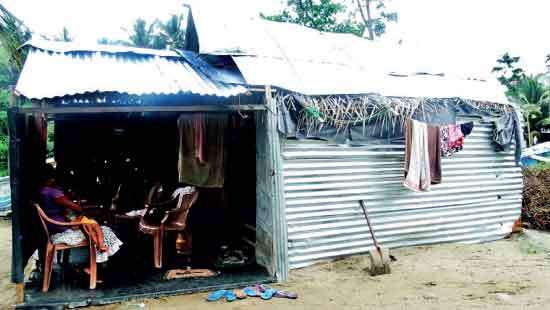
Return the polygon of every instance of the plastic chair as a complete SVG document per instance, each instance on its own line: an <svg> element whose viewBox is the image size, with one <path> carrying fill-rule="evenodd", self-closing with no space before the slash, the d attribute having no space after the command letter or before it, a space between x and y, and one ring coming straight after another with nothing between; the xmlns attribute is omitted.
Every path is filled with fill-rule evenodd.
<svg viewBox="0 0 550 310"><path fill-rule="evenodd" d="M198 190L190 194L186 194L184 187L175 190L172 195L172 199L168 201L160 203L153 203L146 205L147 211L140 221L139 226L140 231L153 236L154 264L156 268L162 268L164 233L171 231L176 231L181 233L183 239L182 242L185 246L185 252L190 255L192 247L192 235L187 225L187 219L190 209L194 204L198 197ZM160 221L156 222L148 216L154 212L160 212L164 213Z"/></svg>
<svg viewBox="0 0 550 310"><path fill-rule="evenodd" d="M97 275L96 252L95 245L90 240L88 234L84 231L82 223L74 221L72 222L60 222L49 218L38 204L33 204L37 211L45 233L47 238L45 257L42 292L47 292L49 289L53 265L53 259L57 251L69 251L74 248L89 247L89 258L90 280L89 289L96 289ZM81 229L86 237L86 240L76 245L58 244L53 244L47 225L47 223L65 227L69 229L77 228ZM64 257L68 258L68 255Z"/></svg>

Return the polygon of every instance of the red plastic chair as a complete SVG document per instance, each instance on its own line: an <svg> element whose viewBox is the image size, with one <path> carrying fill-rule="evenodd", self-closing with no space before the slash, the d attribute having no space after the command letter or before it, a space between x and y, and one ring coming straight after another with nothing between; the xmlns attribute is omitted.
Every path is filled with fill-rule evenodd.
<svg viewBox="0 0 550 310"><path fill-rule="evenodd" d="M88 234L84 231L82 223L74 221L72 222L60 222L49 218L38 204L33 204L37 211L47 238L44 267L42 292L47 292L49 289L53 264L53 259L57 251L69 251L74 248L88 247L89 251L89 256L90 282L89 289L96 289L97 275L96 252L95 245L90 240ZM53 243L46 223L54 224L60 226L66 227L69 229L78 228L82 230L87 239L77 245L57 244Z"/></svg>
<svg viewBox="0 0 550 310"><path fill-rule="evenodd" d="M198 191L195 190L193 193L184 195L182 192L183 188L179 188L173 192L172 199L166 202L158 203L153 203L146 205L147 211L140 221L139 226L140 231L153 236L154 263L156 268L162 268L163 254L163 242L165 233L171 231L180 232L183 239L183 243L185 247L184 251L190 256L192 245L192 235L187 225L187 219L190 209L194 204L198 197ZM156 223L148 219L147 215L156 210L168 209L166 207L173 207L168 211L164 211L164 215L160 221Z"/></svg>

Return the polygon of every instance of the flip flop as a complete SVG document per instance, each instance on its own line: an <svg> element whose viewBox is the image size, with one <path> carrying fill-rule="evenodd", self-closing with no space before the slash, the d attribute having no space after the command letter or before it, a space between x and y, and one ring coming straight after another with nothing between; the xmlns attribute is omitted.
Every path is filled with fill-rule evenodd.
<svg viewBox="0 0 550 310"><path fill-rule="evenodd" d="M276 290L270 288L265 290L261 293L260 298L264 300L269 300L273 297L276 292Z"/></svg>
<svg viewBox="0 0 550 310"><path fill-rule="evenodd" d="M267 290L272 288L268 286L263 284L257 284L256 286L257 292L258 290L261 294L262 293Z"/></svg>
<svg viewBox="0 0 550 310"><path fill-rule="evenodd" d="M245 290L237 290L236 289L235 294L238 300L239 299L243 299L247 298L247 294L243 291Z"/></svg>
<svg viewBox="0 0 550 310"><path fill-rule="evenodd" d="M246 293L247 296L252 297L259 297L260 294L257 289L256 289L252 287L246 287L242 290Z"/></svg>
<svg viewBox="0 0 550 310"><path fill-rule="evenodd" d="M206 300L211 302L220 300L221 298L225 296L226 292L226 290L218 290L209 294Z"/></svg>
<svg viewBox="0 0 550 310"><path fill-rule="evenodd" d="M226 291L224 295L226 299L227 302L232 302L236 300L237 298L236 294L233 291L229 290L227 291Z"/></svg>
<svg viewBox="0 0 550 310"><path fill-rule="evenodd" d="M277 290L275 294L274 293L274 297L280 298L297 299L298 297L297 293L292 292L288 291L285 291Z"/></svg>

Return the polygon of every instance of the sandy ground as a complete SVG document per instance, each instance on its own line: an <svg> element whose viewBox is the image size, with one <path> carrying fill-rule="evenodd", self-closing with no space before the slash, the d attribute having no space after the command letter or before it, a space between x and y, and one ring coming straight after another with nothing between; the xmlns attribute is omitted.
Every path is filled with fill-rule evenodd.
<svg viewBox="0 0 550 310"><path fill-rule="evenodd" d="M441 245L393 250L392 254L398 259L392 265L392 274L372 278L364 269L368 267L367 258L360 256L293 271L289 283L277 287L297 292L300 296L298 300L274 299L270 301L251 299L231 303L223 302L209 303L205 301L206 294L199 294L117 304L94 309L100 310L147 309L280 309L479 309L550 309L550 235L531 231L508 240L474 245ZM0 221L1 271L1 290L0 308L4 309L13 303L13 288L9 283L9 246L10 242L9 223Z"/></svg>

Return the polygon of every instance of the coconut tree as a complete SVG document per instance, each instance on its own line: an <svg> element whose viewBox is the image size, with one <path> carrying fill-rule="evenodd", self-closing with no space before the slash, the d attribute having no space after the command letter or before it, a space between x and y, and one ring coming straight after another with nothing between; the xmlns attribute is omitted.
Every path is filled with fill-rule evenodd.
<svg viewBox="0 0 550 310"><path fill-rule="evenodd" d="M178 15L174 14L164 23L160 23L159 26L161 31L160 34L164 39L169 47L173 49L183 49L185 41L185 28L183 25L184 18L183 15Z"/></svg>
<svg viewBox="0 0 550 310"><path fill-rule="evenodd" d="M148 25L146 21L142 19L137 19L133 26L132 32L129 37L130 45L138 47L149 48L155 48L160 49L165 48L166 44L156 33L156 27L158 23L154 22Z"/></svg>
<svg viewBox="0 0 550 310"><path fill-rule="evenodd" d="M20 49L21 45L31 38L31 32L25 27L23 23L7 10L4 6L0 4L0 44L7 57L7 64L1 66L1 75L5 77L3 86L12 85L17 78L22 68L26 54L24 49Z"/></svg>
<svg viewBox="0 0 550 310"><path fill-rule="evenodd" d="M527 76L522 79L510 90L509 95L519 103L527 123L528 131L528 142L530 147L532 144L532 138L531 129L534 124L542 118L546 118L550 116L548 115L550 106L550 89L540 82L538 76Z"/></svg>

